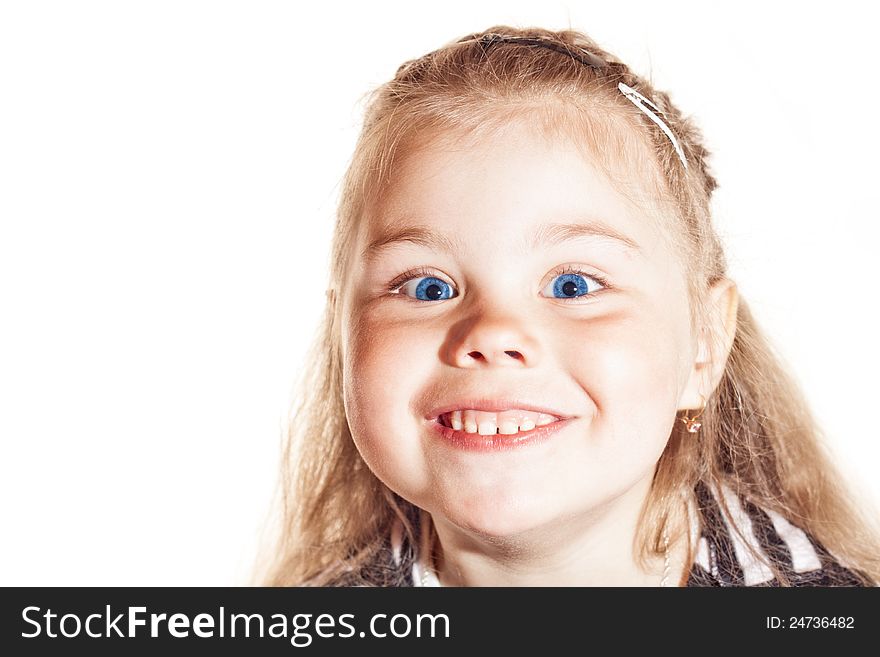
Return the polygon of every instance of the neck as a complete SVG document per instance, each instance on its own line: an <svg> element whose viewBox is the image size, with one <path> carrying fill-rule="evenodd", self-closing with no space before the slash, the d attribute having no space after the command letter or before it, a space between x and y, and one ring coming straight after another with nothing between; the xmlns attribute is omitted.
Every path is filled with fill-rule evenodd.
<svg viewBox="0 0 880 657"><path fill-rule="evenodd" d="M440 544L434 568L443 586L660 586L664 576L665 556L659 555L643 563L638 558L635 537L641 510L647 495L647 487L639 485L597 510L574 518L565 518L513 536L489 537L462 530L438 515L433 518ZM685 571L686 539L669 544L669 568L666 574L665 586L678 586Z"/></svg>

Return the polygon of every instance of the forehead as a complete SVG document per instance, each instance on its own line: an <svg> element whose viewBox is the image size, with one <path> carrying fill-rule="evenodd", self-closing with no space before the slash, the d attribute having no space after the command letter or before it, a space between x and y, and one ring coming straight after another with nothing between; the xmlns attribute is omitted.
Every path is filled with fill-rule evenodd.
<svg viewBox="0 0 880 657"><path fill-rule="evenodd" d="M489 240L510 242L511 248L529 250L546 238L561 235L559 227L580 225L597 237L604 235L636 249L657 244L663 237L662 225L668 220L662 217L643 176L621 166L609 166L607 160L623 158L598 158L561 132L543 130L522 120L476 134L438 133L398 159L382 198L372 207L362 228L364 256L368 257L397 238L411 236L416 243L424 233L432 231L451 248L463 238L466 243Z"/></svg>

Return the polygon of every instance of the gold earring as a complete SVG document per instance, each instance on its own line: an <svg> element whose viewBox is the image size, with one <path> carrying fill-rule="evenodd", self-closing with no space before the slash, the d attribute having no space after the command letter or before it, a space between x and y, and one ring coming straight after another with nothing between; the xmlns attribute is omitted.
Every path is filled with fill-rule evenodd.
<svg viewBox="0 0 880 657"><path fill-rule="evenodd" d="M684 416L681 420L686 426L688 433L696 433L700 430L702 423L698 419L702 414L705 407L703 395L700 395L701 399L701 406L698 413L692 417L688 417L688 411L685 411Z"/></svg>

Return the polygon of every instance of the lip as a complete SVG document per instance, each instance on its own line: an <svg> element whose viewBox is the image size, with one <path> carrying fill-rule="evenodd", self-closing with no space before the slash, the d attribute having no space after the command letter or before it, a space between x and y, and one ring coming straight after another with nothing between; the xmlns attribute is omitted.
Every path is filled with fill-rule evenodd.
<svg viewBox="0 0 880 657"><path fill-rule="evenodd" d="M552 407L538 405L524 400L510 399L470 398L468 399L460 399L433 409L424 418L436 422L441 415L457 410L463 410L467 409L490 412L500 412L513 409L529 411L551 415L560 418L560 421L571 419L572 416Z"/></svg>
<svg viewBox="0 0 880 657"><path fill-rule="evenodd" d="M569 425L573 418L568 417L528 431L515 434L505 434L483 435L476 433L469 433L444 426L437 418L430 421L430 427L438 438L456 449L472 452L492 452L505 451L533 446L547 441L560 430Z"/></svg>

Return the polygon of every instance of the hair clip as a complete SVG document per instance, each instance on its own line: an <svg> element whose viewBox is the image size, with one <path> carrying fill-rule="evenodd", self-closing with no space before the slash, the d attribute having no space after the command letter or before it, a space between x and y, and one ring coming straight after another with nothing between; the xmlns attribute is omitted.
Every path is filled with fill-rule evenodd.
<svg viewBox="0 0 880 657"><path fill-rule="evenodd" d="M623 94L628 99L645 114L666 134L673 146L679 158L687 170L688 166L684 153L678 141L669 127L650 108L659 112L659 108L651 101L624 83L620 82L617 87Z"/></svg>

